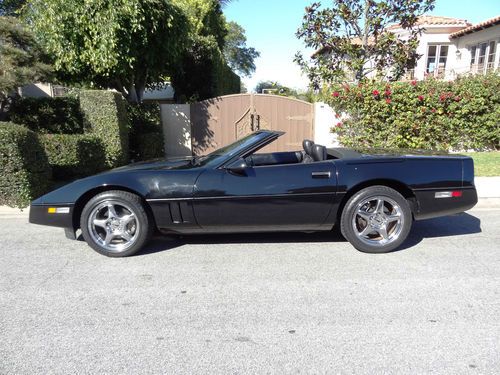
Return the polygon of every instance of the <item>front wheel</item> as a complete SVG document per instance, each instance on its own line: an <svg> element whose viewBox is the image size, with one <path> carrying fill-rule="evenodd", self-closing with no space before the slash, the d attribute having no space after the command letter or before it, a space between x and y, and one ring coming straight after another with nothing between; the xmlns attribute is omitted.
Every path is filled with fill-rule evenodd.
<svg viewBox="0 0 500 375"><path fill-rule="evenodd" d="M412 224L412 216L410 207L407 200L400 194L396 191L386 186L371 186L360 191L351 197L345 206L341 218L341 231L344 236L354 247L360 251L370 253L385 253L394 250L402 244L409 234Z"/></svg>
<svg viewBox="0 0 500 375"><path fill-rule="evenodd" d="M90 247L101 254L112 257L123 257L131 255L135 253L143 247L151 237L153 228L152 221L149 216L144 207L141 199L137 195L122 191L116 190L101 193L92 198L85 206L82 212L80 223L83 237Z"/></svg>

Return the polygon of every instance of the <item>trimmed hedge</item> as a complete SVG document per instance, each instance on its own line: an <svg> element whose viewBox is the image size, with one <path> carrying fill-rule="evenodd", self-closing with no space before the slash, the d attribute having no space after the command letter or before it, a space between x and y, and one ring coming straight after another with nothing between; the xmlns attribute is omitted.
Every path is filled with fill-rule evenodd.
<svg viewBox="0 0 500 375"><path fill-rule="evenodd" d="M66 134L46 134L39 137L52 168L54 179L60 180L64 181L87 176L97 173L105 169L105 148L100 138L95 135L91 134L72 135Z"/></svg>
<svg viewBox="0 0 500 375"><path fill-rule="evenodd" d="M45 193L48 189L50 185L51 175L51 170L46 156L36 134L22 126L11 123L0 123L0 172L0 205L5 205L22 208L28 206L31 200Z"/></svg>
<svg viewBox="0 0 500 375"><path fill-rule="evenodd" d="M80 110L79 99L72 97L44 98L35 98L27 97L25 98L18 98L14 100L9 110L9 117L12 122L23 125L31 130L41 134L45 133L58 134L82 134L84 131L82 117Z"/></svg>
<svg viewBox="0 0 500 375"><path fill-rule="evenodd" d="M357 85L339 85L329 88L325 100L335 109L348 115L344 120L339 119L332 131L338 133L341 143L347 147L417 148L451 150L483 150L500 149L500 76L494 73L487 75L465 76L451 82L439 81L432 79L420 81L387 83L370 81Z"/></svg>
<svg viewBox="0 0 500 375"><path fill-rule="evenodd" d="M128 121L126 103L121 94L115 92L98 90L82 90L79 95L80 101L80 107L83 114L84 125L87 130L101 139L106 151L105 166L109 168L117 167L128 162Z"/></svg>

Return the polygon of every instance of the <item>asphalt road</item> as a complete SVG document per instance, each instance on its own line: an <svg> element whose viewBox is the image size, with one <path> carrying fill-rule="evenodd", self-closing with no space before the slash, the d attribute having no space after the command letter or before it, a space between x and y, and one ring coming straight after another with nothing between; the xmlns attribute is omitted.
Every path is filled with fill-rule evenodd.
<svg viewBox="0 0 500 375"><path fill-rule="evenodd" d="M24 218L0 217L0 374L135 373L195 374L276 373L403 373L500 374L500 209L471 211L466 214L416 223L404 249L390 254L370 255L357 252L336 234L280 234L195 237L179 240L155 239L144 253L125 259L110 259L95 253L82 242L66 240L60 229L29 225Z"/></svg>

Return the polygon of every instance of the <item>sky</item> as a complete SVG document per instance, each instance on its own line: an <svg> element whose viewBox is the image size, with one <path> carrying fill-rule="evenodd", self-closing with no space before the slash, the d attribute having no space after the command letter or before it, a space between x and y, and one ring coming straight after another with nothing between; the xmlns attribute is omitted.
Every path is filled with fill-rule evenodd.
<svg viewBox="0 0 500 375"><path fill-rule="evenodd" d="M246 31L247 45L255 48L262 54L256 61L256 72L249 78L243 78L243 82L249 91L253 91L258 82L267 80L276 81L286 86L298 89L305 89L308 83L307 78L301 75L300 68L292 61L297 51L305 52L305 56L309 55L311 51L306 51L303 42L295 37L295 33L301 24L305 7L311 4L314 0L233 0L223 8L227 20L239 23ZM465 19L474 24L496 16L500 14L500 0L436 0L434 10L429 14ZM330 1L322 0L322 4L327 6Z"/></svg>

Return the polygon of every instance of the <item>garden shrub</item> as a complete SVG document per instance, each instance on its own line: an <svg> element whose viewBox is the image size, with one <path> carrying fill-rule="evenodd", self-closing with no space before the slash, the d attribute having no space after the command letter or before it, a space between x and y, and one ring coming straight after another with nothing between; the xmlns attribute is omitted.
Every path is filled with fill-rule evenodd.
<svg viewBox="0 0 500 375"><path fill-rule="evenodd" d="M42 147L39 142L37 134L22 126L16 124L4 122L0 124L0 173L0 205L5 205L22 208L28 206L31 200L47 192L50 185L51 175L51 170L46 156Z"/></svg>
<svg viewBox="0 0 500 375"><path fill-rule="evenodd" d="M462 77L450 82L429 79L422 81L400 82L391 83L371 81L353 85L335 85L326 91L325 100L339 113L346 113L345 118L340 116L332 131L338 134L340 142L346 147L389 148L415 148L453 150L483 150L500 148L500 77L496 74Z"/></svg>
<svg viewBox="0 0 500 375"><path fill-rule="evenodd" d="M80 134L84 132L83 126L82 115L80 111L79 100L73 97L39 98L26 97L24 98L18 98L13 101L9 110L9 117L12 122L23 125L33 131L40 133L67 134Z"/></svg>
<svg viewBox="0 0 500 375"><path fill-rule="evenodd" d="M54 179L64 181L91 175L101 171L105 169L105 148L100 138L95 135L91 134L72 135L68 134L47 134L39 136L40 141L44 148L50 164L52 168Z"/></svg>
<svg viewBox="0 0 500 375"><path fill-rule="evenodd" d="M128 120L126 103L121 94L116 92L99 90L82 90L79 95L80 101L80 106L83 116L85 129L100 138L106 150L105 167L112 168L128 163Z"/></svg>
<svg viewBox="0 0 500 375"><path fill-rule="evenodd" d="M165 156L164 151L164 141L162 133L147 133L138 135L136 139L137 145L137 151L136 160L147 160L156 158L160 158Z"/></svg>
<svg viewBox="0 0 500 375"><path fill-rule="evenodd" d="M164 156L163 131L161 120L160 108L158 103L144 103L140 104L128 104L128 113L130 125L129 141L130 155L133 160L145 160L153 158L158 158Z"/></svg>

